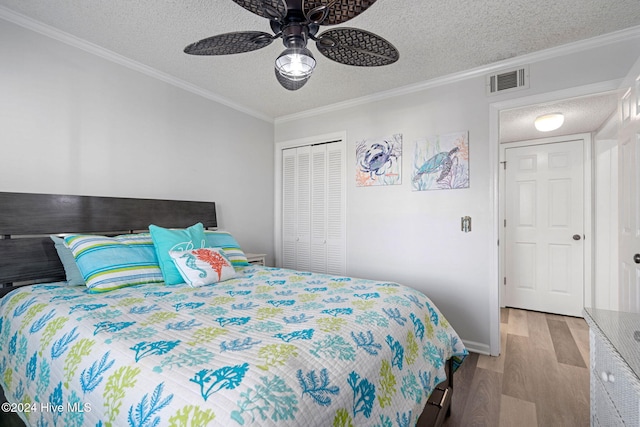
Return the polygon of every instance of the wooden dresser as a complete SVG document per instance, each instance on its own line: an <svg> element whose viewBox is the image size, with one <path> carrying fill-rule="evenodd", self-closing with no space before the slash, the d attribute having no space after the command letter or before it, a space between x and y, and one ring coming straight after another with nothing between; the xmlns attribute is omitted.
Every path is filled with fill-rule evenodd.
<svg viewBox="0 0 640 427"><path fill-rule="evenodd" d="M590 328L590 392L591 426L640 426L640 314L588 308L585 311L585 318Z"/></svg>

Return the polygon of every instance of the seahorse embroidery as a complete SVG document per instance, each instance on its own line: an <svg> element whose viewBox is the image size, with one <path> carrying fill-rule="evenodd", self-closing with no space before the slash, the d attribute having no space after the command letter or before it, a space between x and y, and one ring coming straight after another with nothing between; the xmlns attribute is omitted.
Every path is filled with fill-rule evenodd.
<svg viewBox="0 0 640 427"><path fill-rule="evenodd" d="M207 272L204 270L198 267L196 263L196 257L192 255L189 253L186 253L180 257L182 258L186 258L186 266L192 269L200 272L199 275L200 278L204 278L207 276Z"/></svg>

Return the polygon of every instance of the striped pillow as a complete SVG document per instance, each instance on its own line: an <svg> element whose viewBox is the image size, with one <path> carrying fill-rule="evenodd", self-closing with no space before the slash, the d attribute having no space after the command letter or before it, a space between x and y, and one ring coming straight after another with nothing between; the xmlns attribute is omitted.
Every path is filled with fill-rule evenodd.
<svg viewBox="0 0 640 427"><path fill-rule="evenodd" d="M142 233L109 237L93 235L70 235L64 238L65 244L72 252L79 269L89 288L90 292L104 292L119 288L147 283L162 283L163 279L150 234Z"/></svg>
<svg viewBox="0 0 640 427"><path fill-rule="evenodd" d="M225 231L213 231L205 230L205 242L203 247L218 247L222 248L234 267L250 265L245 254L240 247L238 243L230 233Z"/></svg>

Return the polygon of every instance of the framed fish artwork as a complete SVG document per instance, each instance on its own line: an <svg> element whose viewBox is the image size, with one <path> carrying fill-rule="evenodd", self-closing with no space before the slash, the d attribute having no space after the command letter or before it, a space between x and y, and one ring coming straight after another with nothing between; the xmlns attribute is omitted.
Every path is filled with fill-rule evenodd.
<svg viewBox="0 0 640 427"><path fill-rule="evenodd" d="M389 137L374 139L364 139L356 142L356 186L361 187L402 184L402 180L401 167L402 163L401 159L402 153L402 134L395 134Z"/></svg>
<svg viewBox="0 0 640 427"><path fill-rule="evenodd" d="M458 132L442 135L437 135L417 140L415 146L412 179L412 190L421 191L445 189L469 188L469 149L468 132Z"/></svg>

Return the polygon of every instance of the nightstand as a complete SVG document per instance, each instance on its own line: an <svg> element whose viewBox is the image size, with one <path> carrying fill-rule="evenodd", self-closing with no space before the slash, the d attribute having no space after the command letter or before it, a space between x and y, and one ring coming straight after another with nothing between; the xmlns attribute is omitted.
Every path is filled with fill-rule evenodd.
<svg viewBox="0 0 640 427"><path fill-rule="evenodd" d="M245 253L246 256L249 263L253 265L260 265L265 266L266 264L266 254L261 254Z"/></svg>

